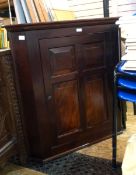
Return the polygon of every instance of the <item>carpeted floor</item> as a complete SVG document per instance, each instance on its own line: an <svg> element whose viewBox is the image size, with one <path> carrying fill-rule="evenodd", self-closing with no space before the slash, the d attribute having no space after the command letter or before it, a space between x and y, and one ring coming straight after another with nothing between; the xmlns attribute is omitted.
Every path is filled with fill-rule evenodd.
<svg viewBox="0 0 136 175"><path fill-rule="evenodd" d="M119 165L119 169L118 167L117 171L113 171L111 167L111 161L107 159L97 158L99 157L93 157L89 155L86 155L78 152L74 152L74 153L64 156L60 158L49 162L43 165L41 164L42 165L33 162L29 162L28 167L44 173L50 175L118 175L116 174L121 175L120 164Z"/></svg>
<svg viewBox="0 0 136 175"><path fill-rule="evenodd" d="M136 133L136 116L133 115L132 105L130 102L128 105L128 113L127 128L123 133L118 136L118 150L117 159L119 163L119 167L116 171L112 171L111 165L112 149L111 143L111 139L108 139L104 141L94 145L85 148L78 151L62 157L53 161L51 161L43 165L44 164L38 164L34 162L30 161L27 163L25 167L29 168L28 169L21 167L9 165L2 170L0 171L0 175L42 175L38 173L40 172L48 175L98 175L121 175L121 168L120 168L123 158L128 138L134 133ZM9 170L11 169L12 171ZM37 171L32 171L35 170ZM4 173L6 174L1 174Z"/></svg>

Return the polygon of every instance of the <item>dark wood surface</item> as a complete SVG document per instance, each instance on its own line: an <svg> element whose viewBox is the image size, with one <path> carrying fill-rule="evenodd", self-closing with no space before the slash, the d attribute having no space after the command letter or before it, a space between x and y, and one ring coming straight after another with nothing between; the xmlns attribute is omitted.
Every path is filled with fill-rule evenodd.
<svg viewBox="0 0 136 175"><path fill-rule="evenodd" d="M11 51L6 49L2 49L4 50L0 50L0 166L7 162L11 156L12 156L18 153L20 156L20 160L23 161L25 157L25 149L23 135L21 123L20 115L16 93L14 79L13 70Z"/></svg>
<svg viewBox="0 0 136 175"><path fill-rule="evenodd" d="M85 19L75 20L67 21L69 20L65 21L49 22L43 23L45 22L41 23L37 23L23 24L17 25L19 24L13 25L9 25L5 26L9 32L10 31L16 32L18 31L22 32L23 31L30 31L34 30L49 29L53 29L60 28L60 24L61 26L61 28L66 28L70 26L71 27L76 27L83 26L81 27L88 26L104 25L109 24L107 25L111 24L115 24L115 23L118 19L118 17L114 17L110 18L106 17L107 18L103 18L89 19L91 20Z"/></svg>
<svg viewBox="0 0 136 175"><path fill-rule="evenodd" d="M10 51L6 51L4 52L0 52L0 164L7 161L9 157L15 153L15 151L16 139L14 134L15 132L14 124L12 120L14 119L12 117L9 110L10 108L8 101L7 86L7 80L6 82L7 76L6 71L4 67L6 66L5 59L5 57L11 57Z"/></svg>
<svg viewBox="0 0 136 175"><path fill-rule="evenodd" d="M28 155L40 159L45 159L62 154L76 148L89 143L95 143L111 135L112 127L113 101L113 69L119 59L119 49L118 40L119 36L118 28L115 24L116 18L107 18L105 19L72 21L35 24L8 26L7 28L11 44L16 80L16 86L21 108L23 114L22 117ZM19 40L19 36L24 36L25 40ZM83 32L76 32L80 29Z"/></svg>

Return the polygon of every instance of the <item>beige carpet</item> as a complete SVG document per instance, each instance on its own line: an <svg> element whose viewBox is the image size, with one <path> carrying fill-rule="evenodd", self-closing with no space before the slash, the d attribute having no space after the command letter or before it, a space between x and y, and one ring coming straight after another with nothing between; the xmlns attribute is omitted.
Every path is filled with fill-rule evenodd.
<svg viewBox="0 0 136 175"><path fill-rule="evenodd" d="M123 134L118 135L118 148L117 160L120 162L122 162L126 146L128 138L134 133L136 133L136 116L133 115L133 111L132 104L130 103L128 103L128 109L127 114L128 112L127 121L127 128L123 133ZM90 156L100 158L111 160L112 154L112 152L111 139L108 139L108 140L101 142L92 146L90 146L81 150L80 150L75 153L80 153L86 156ZM7 164L4 169L0 169L0 175L43 175L43 173L40 173L27 168L22 167L10 164Z"/></svg>
<svg viewBox="0 0 136 175"><path fill-rule="evenodd" d="M45 175L45 172L44 174L30 169L26 168L11 164L7 164L5 167L0 169L0 175Z"/></svg>

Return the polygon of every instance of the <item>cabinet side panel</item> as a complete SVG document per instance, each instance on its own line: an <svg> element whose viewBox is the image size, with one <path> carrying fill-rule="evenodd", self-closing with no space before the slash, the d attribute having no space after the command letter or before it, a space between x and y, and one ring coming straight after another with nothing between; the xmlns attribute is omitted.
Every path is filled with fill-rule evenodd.
<svg viewBox="0 0 136 175"><path fill-rule="evenodd" d="M11 47L13 59L14 69L15 77L15 81L16 87L19 103L22 120L24 131L26 144L27 146L28 154L32 155L30 154L33 152L37 154L38 153L40 149L38 149L39 147L39 134L37 130L36 110L35 111L34 97L33 90L32 77L30 67L28 60L28 58L27 45L26 40L19 40L19 36L23 36L26 37L24 32L18 33L19 32L15 33L9 33L9 37L11 42Z"/></svg>

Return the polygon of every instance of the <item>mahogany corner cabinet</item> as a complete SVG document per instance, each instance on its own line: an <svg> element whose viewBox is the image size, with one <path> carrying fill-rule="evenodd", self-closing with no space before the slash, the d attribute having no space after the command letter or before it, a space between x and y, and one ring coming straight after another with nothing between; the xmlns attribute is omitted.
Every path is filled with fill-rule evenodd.
<svg viewBox="0 0 136 175"><path fill-rule="evenodd" d="M110 136L112 132L113 104L113 71L115 66L119 60L119 49L120 45L119 38L119 31L118 26L115 25L117 18L102 18L100 19L67 21L16 25L6 27L10 41L15 73L16 86L22 117L25 140L28 155L37 159L46 160L59 156L82 147L83 145L96 143Z"/></svg>

